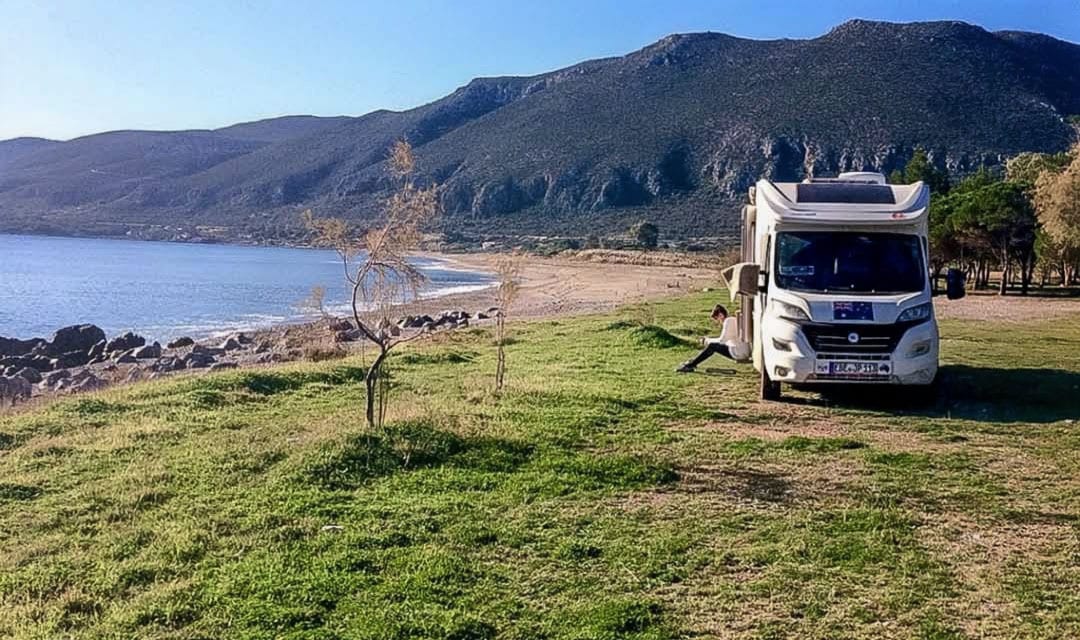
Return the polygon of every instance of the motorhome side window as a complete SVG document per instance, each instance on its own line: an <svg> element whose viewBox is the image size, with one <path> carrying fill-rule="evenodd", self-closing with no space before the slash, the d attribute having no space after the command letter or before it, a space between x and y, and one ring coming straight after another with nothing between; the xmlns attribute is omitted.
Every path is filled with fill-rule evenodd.
<svg viewBox="0 0 1080 640"><path fill-rule="evenodd" d="M782 232L777 234L775 283L783 289L807 292L842 292L854 294L891 294L923 291L927 277L923 264L920 240L917 235L882 233L824 232Z"/></svg>

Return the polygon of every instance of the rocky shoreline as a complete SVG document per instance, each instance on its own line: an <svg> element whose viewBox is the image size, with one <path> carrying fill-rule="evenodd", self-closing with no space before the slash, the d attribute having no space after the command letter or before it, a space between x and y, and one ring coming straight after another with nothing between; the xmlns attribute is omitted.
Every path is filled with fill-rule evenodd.
<svg viewBox="0 0 1080 640"><path fill-rule="evenodd" d="M360 335L351 322L327 318L307 324L288 324L211 339L179 339L160 345L127 333L106 339L105 332L90 324L63 328L50 338L17 339L0 337L0 409L6 408L13 399L44 398L168 375L197 375L215 368L266 366L270 363L340 357L361 349ZM659 262L652 254L647 265L629 261L624 255L593 251L577 259L522 256L519 294L509 315L515 322L597 312L716 285L715 270L689 264ZM408 332L428 331L435 333L488 322L496 303L495 288L417 300L397 310L400 316L393 330ZM435 255L468 270L494 271L498 257L489 253L451 256Z"/></svg>
<svg viewBox="0 0 1080 640"><path fill-rule="evenodd" d="M328 317L314 323L288 326L253 333L239 332L214 340L197 341L189 337L176 338L163 346L158 342L150 343L142 336L127 331L108 340L104 330L93 324L72 325L57 330L50 339L40 338L23 339L0 337L0 408L36 398L97 390L111 385L158 378L170 374L207 372L292 361L348 356L348 344L363 341L363 335L352 320ZM378 330L394 333L431 333L454 330L491 319L499 312L495 307L482 311L447 310L436 314L406 315Z"/></svg>

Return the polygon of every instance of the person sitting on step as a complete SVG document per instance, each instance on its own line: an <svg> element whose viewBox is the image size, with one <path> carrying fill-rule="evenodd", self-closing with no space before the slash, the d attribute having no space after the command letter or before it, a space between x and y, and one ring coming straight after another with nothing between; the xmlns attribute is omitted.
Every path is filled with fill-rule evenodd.
<svg viewBox="0 0 1080 640"><path fill-rule="evenodd" d="M737 361L744 361L750 357L750 344L738 341L738 316L730 316L727 310L723 305L717 304L711 314L712 320L721 326L721 335L715 338L707 337L703 339L704 348L696 357L684 363L675 370L679 373L693 373L697 366L714 354L719 354Z"/></svg>

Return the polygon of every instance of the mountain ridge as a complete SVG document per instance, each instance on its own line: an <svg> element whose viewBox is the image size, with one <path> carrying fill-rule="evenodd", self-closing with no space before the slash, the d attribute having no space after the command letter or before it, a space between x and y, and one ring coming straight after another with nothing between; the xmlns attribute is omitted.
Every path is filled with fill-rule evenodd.
<svg viewBox="0 0 1080 640"><path fill-rule="evenodd" d="M222 229L223 239L295 239L300 232L296 214L305 207L362 221L375 215L388 186L382 164L387 146L402 137L415 145L423 180L443 183L444 231L462 237L613 233L642 218L653 219L669 238L731 235L741 194L760 176L790 179L856 169L890 170L902 165L917 146L925 147L939 165L962 173L1022 151L1059 151L1077 138L1066 117L1080 113L1080 45L1031 32L997 31L955 21L900 23L850 20L812 39L753 40L714 32L674 34L625 55L591 60L536 75L476 78L442 98L411 109L323 119L297 115L239 124L206 132L144 132L144 140L124 140L113 131L92 151L67 146L84 138L19 154L0 170L0 230L45 230L70 227L102 233L180 226ZM102 157L122 179L102 178Z"/></svg>

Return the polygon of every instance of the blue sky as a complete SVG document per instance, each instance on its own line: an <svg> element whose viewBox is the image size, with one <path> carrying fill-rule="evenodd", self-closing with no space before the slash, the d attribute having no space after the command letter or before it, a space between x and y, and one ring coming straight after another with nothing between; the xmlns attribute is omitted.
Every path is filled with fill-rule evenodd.
<svg viewBox="0 0 1080 640"><path fill-rule="evenodd" d="M0 0L0 139L32 135L64 139L119 128L171 129L208 128L283 114L358 115L378 108L405 109L437 98L477 76L539 73L591 58L628 53L673 32L718 31L751 38L813 37L852 17L902 21L957 18L992 29L1019 29L1043 32L1080 43L1080 0L1038 0L772 1L545 0L365 1L320 2L219 0L215 1Z"/></svg>

